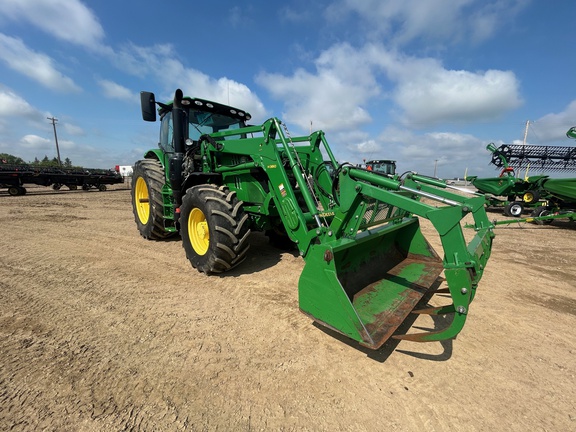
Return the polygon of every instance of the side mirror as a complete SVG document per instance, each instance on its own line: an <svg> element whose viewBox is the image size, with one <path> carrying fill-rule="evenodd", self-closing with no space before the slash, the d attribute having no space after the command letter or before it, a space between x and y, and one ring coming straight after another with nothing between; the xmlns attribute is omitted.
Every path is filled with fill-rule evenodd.
<svg viewBox="0 0 576 432"><path fill-rule="evenodd" d="M144 121L156 122L156 105L154 93L142 91L140 94L141 98L141 103L142 117Z"/></svg>

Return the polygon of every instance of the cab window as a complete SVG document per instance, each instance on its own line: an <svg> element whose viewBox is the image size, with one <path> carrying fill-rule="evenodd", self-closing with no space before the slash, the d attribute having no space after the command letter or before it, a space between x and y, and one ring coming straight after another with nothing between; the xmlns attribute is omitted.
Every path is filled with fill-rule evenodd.
<svg viewBox="0 0 576 432"><path fill-rule="evenodd" d="M190 110L189 115L189 124L188 135L191 140L198 140L201 135L208 134L225 130L238 129L245 126L242 120L220 114L194 110Z"/></svg>
<svg viewBox="0 0 576 432"><path fill-rule="evenodd" d="M173 131L172 112L167 112L162 118L161 122L160 135L160 141L159 146L165 153L169 153L174 152Z"/></svg>

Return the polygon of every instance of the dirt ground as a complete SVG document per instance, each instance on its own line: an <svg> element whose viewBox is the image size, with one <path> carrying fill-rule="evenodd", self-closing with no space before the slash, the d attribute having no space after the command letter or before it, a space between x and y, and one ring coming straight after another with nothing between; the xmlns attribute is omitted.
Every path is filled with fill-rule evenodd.
<svg viewBox="0 0 576 432"><path fill-rule="evenodd" d="M498 227L493 252L464 329L456 340L439 343L390 342L374 353L320 328L298 310L297 281L304 264L297 255L272 248L262 234L253 234L249 259L226 276L206 276L195 271L186 259L179 239L154 243L140 238L132 215L129 190L118 187L105 192L63 191L31 186L26 196L12 197L0 190L0 431L56 430L61 431L275 431L561 431L576 430L576 223L556 222L552 226L518 225ZM425 233L437 250L441 251L435 232L424 223ZM420 317L416 324L431 328L430 317ZM504 218L498 213L490 213L491 219Z"/></svg>

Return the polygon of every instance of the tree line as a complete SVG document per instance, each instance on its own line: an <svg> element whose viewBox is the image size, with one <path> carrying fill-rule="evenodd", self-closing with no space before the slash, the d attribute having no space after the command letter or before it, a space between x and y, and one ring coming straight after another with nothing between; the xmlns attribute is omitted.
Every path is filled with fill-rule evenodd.
<svg viewBox="0 0 576 432"><path fill-rule="evenodd" d="M45 167L58 167L61 165L56 157L51 159L46 155L40 161L36 156L34 161L29 162L25 162L22 158L5 153L0 153L0 163L11 164L26 164ZM72 168L73 166L72 162L68 157L62 162L62 166L66 168Z"/></svg>

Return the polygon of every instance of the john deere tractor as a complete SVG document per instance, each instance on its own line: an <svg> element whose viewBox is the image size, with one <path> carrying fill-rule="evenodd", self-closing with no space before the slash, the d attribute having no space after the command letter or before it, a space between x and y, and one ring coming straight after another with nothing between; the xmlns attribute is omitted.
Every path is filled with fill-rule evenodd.
<svg viewBox="0 0 576 432"><path fill-rule="evenodd" d="M210 275L224 272L237 266L248 256L251 231L265 231L272 241L293 244L306 262L298 283L299 309L315 321L341 333L369 348L377 349L390 337L420 341L442 340L456 336L464 324L491 251L493 228L485 213L483 197L467 198L449 191L445 182L413 173L404 176L375 172L346 163L338 164L321 130L305 136L291 136L285 124L275 117L257 125L249 125L250 115L244 110L198 98L184 97L181 90L176 90L173 101L158 103L153 93L141 92L143 120L154 121L160 116L160 148L150 150L134 165L132 201L135 220L141 235L146 239L159 240L179 234L187 258L195 269ZM454 315L448 328L426 333L395 334L398 327L412 313ZM437 231L444 251L443 259L434 250L421 233L420 218L428 219ZM416 309L421 299L427 300L436 292L444 292L452 298L446 305ZM460 222L467 216L474 222L475 234L469 245L465 240ZM438 289L442 271L448 287Z"/></svg>

